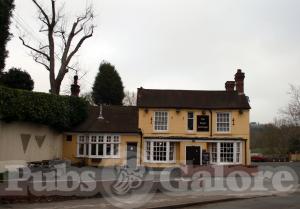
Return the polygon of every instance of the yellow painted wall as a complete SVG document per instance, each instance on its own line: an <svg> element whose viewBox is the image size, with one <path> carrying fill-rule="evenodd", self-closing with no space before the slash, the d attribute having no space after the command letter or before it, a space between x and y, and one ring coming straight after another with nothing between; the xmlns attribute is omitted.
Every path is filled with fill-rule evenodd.
<svg viewBox="0 0 300 209"><path fill-rule="evenodd" d="M120 137L121 142L120 145L120 158L116 159L111 158L109 159L102 159L100 163L92 162L91 158L87 160L88 165L103 167L108 167L118 165L116 166L126 165L126 158L127 143L129 142L133 142L137 143L137 160L137 164L140 165L140 151L141 136L138 134L121 134ZM72 141L70 142L69 143L66 139L66 135L64 136L63 145L63 158L66 160L70 160L74 163L78 162L83 158L77 158L77 137L81 134L73 134L72 137Z"/></svg>
<svg viewBox="0 0 300 209"><path fill-rule="evenodd" d="M190 137L204 137L223 138L241 138L245 139L242 147L243 153L242 158L243 164L250 164L250 140L249 133L250 135L249 118L249 110L243 110L241 114L238 110L225 110L212 111L212 119L210 111L205 110L187 109L181 109L179 112L174 109L149 109L148 108L146 112L142 107L139 111L139 128L141 128L143 135L147 137L158 137L156 136L165 137L173 136ZM228 133L218 133L216 129L217 113L220 112L231 112L231 119L234 119L234 125L231 121L231 131ZM154 131L153 125L154 119L154 111L168 111L169 116L168 125L168 131L159 131L161 132ZM210 124L210 129L213 129L208 132L196 132L197 122L197 115L203 115L203 111L204 113L209 116ZM187 131L187 116L188 112L194 112L194 131ZM194 144L197 142L181 142L180 145L180 150L179 161L186 161L185 160L185 147L188 143ZM207 143L202 143L198 142L202 148L207 150ZM159 166L169 166L164 164ZM175 164L177 165L180 163L178 162ZM210 135L212 130L212 136ZM244 147L246 142L246 148Z"/></svg>
<svg viewBox="0 0 300 209"><path fill-rule="evenodd" d="M139 111L139 128L141 128L143 134L148 136L151 135L177 136L179 135L181 136L194 137L192 136L203 137L209 137L211 132L196 132L196 121L197 115L203 115L202 110L197 110L189 109L191 110L183 109L178 112L174 109L149 109L146 111L142 107ZM238 110L219 110L217 111L213 110L212 113L213 136L238 136L248 138L249 134L249 110L244 110L241 115ZM220 134L216 132L216 118L217 112L230 112L235 121L230 133ZM159 131L161 132L154 131L153 127L154 113L156 111L168 111L169 115L169 131ZM194 112L194 131L187 131L187 116L188 112ZM205 114L210 117L210 111L205 110Z"/></svg>

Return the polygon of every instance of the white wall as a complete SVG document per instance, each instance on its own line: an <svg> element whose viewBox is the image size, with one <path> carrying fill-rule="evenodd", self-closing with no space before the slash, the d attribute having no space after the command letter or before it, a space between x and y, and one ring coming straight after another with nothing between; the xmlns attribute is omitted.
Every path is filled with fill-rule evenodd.
<svg viewBox="0 0 300 209"><path fill-rule="evenodd" d="M62 158L62 151L63 135L46 126L29 123L20 122L6 123L0 120L0 162L7 161L24 161L28 162L45 160L49 160L57 158ZM26 152L24 154L24 151L22 143L21 134L27 134L31 135ZM45 136L44 142L40 149L38 145L35 136Z"/></svg>

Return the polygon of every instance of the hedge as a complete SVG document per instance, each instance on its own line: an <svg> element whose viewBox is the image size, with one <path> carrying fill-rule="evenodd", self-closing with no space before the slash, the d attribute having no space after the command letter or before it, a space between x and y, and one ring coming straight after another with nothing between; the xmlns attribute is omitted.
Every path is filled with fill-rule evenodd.
<svg viewBox="0 0 300 209"><path fill-rule="evenodd" d="M29 91L12 89L0 86L0 119L7 122L18 121L23 121L36 123L40 124L47 125L60 131L67 130L77 125L84 120L87 116L88 103L84 100L82 98L66 96L60 96L44 93L31 92Z"/></svg>

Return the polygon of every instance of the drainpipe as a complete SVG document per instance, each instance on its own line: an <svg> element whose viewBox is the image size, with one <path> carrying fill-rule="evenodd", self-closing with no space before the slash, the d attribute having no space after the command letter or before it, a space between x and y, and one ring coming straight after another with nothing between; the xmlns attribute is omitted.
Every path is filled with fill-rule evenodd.
<svg viewBox="0 0 300 209"><path fill-rule="evenodd" d="M140 155L139 159L140 163L140 168L142 166L142 162L143 152L143 142L144 142L143 138L143 134L140 128L140 140L141 138L140 143Z"/></svg>
<svg viewBox="0 0 300 209"><path fill-rule="evenodd" d="M213 131L212 133L213 129L212 124L213 126L212 119L213 121L212 116L212 110L208 110L210 111L210 137L214 136L213 135Z"/></svg>
<svg viewBox="0 0 300 209"><path fill-rule="evenodd" d="M245 165L247 165L247 139L245 142Z"/></svg>

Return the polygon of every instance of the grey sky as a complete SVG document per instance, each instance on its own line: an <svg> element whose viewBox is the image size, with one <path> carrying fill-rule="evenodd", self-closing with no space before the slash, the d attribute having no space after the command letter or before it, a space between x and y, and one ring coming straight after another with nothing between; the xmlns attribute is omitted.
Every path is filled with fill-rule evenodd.
<svg viewBox="0 0 300 209"><path fill-rule="evenodd" d="M246 94L250 97L252 109L251 121L266 122L271 122L278 113L278 109L287 103L289 84L300 84L300 0L117 0L93 0L94 5L97 16L96 20L97 28L93 38L85 43L77 59L80 64L80 68L88 73L80 82L85 92L90 90L101 61L106 60L115 65L121 76L126 89L133 90L141 86L150 88L217 90L224 89L225 81L232 80L237 68L241 68L246 74L245 88ZM12 66L21 67L29 72L35 81L35 90L48 92L49 88L48 73L28 56L28 50L22 46L17 37L18 33L14 23L11 31L16 35L8 45L10 56L7 62L7 68ZM16 0L16 14L30 27L30 31L37 37L44 37L38 33L38 24L35 20L36 10L31 0ZM81 10L86 4L86 0L65 0L67 12L71 14ZM66 78L63 89L68 88L69 78L74 74L69 74ZM42 0L46 5L48 1Z"/></svg>

